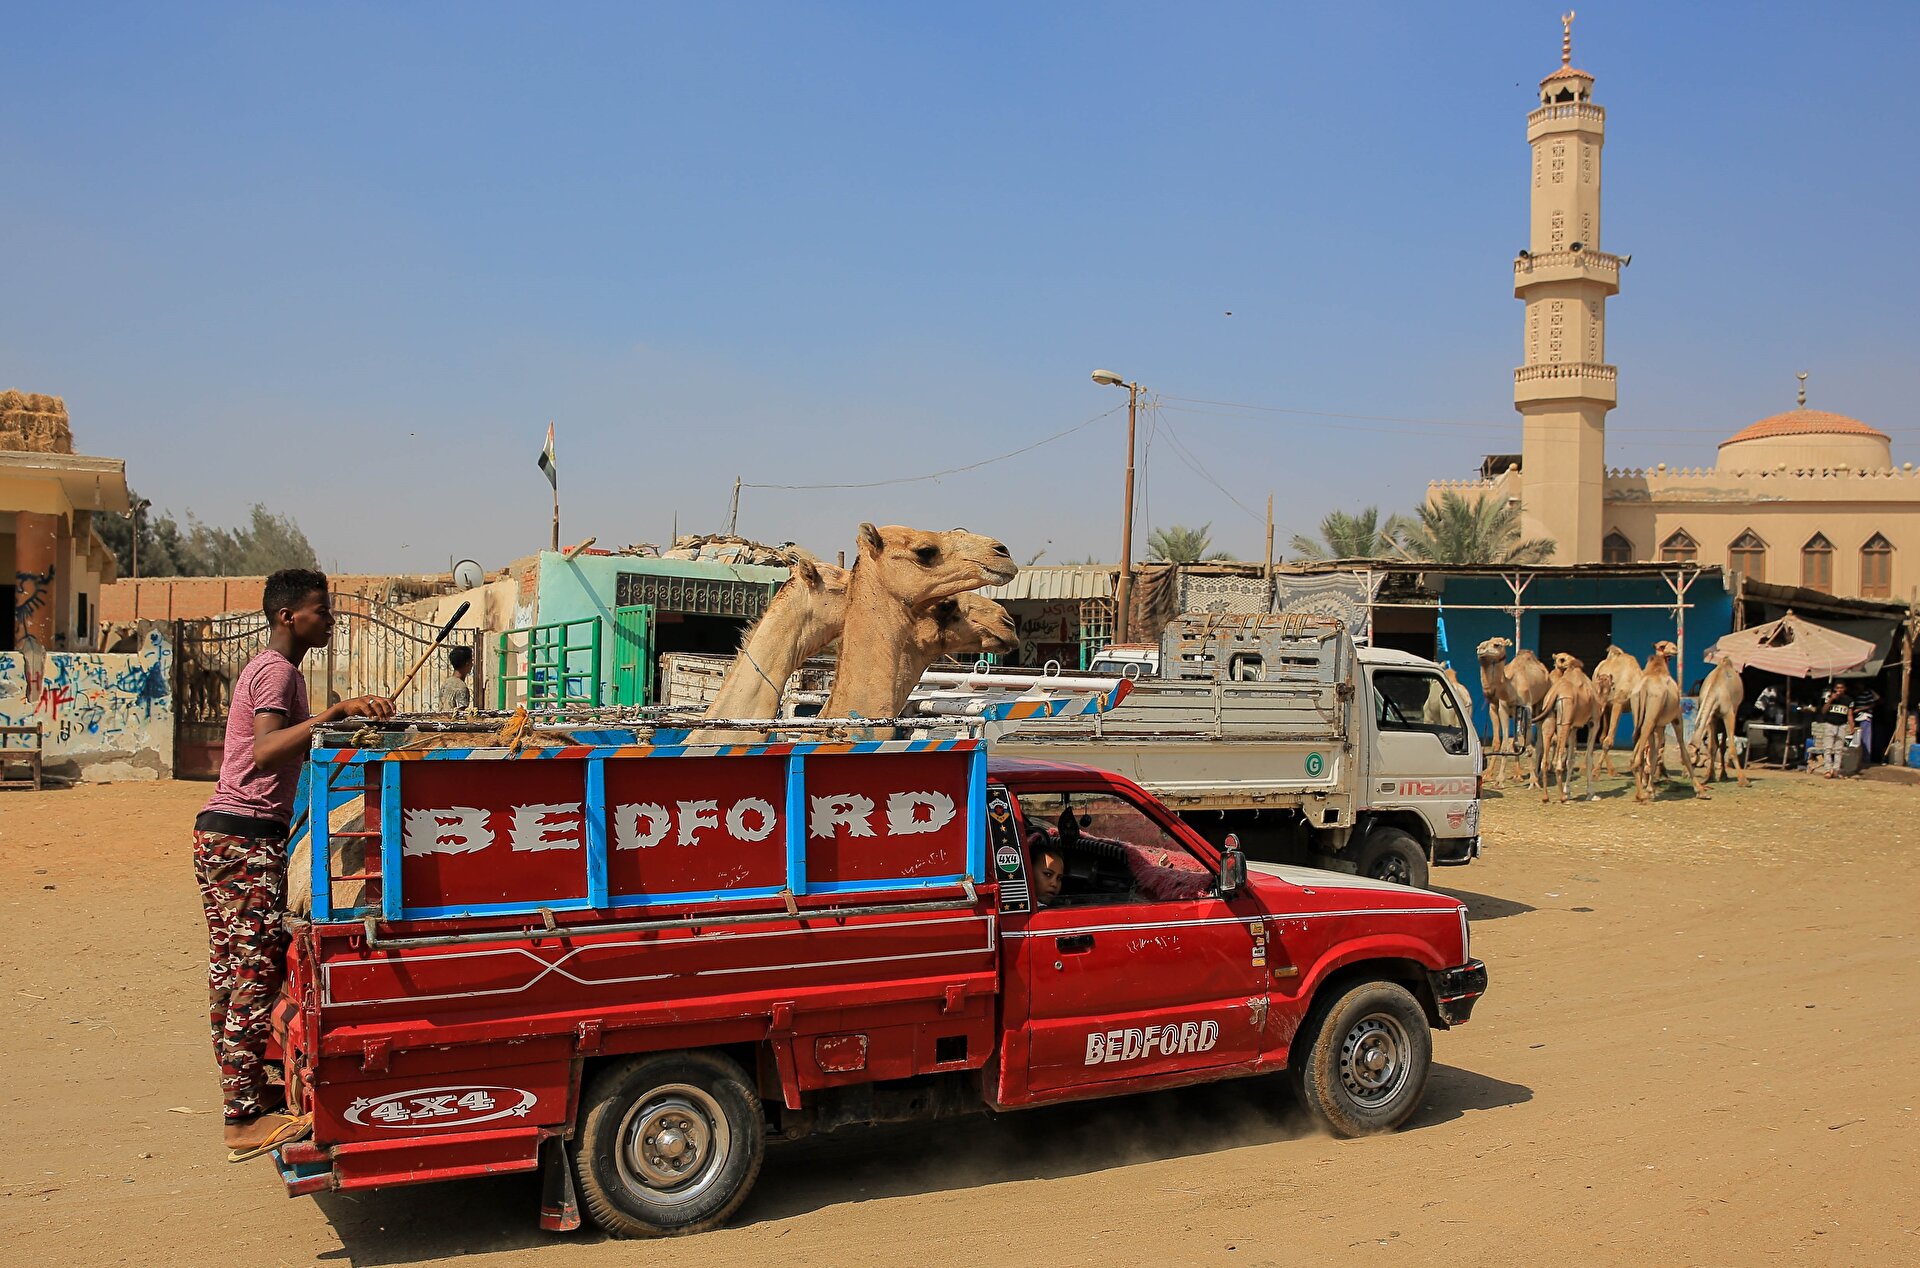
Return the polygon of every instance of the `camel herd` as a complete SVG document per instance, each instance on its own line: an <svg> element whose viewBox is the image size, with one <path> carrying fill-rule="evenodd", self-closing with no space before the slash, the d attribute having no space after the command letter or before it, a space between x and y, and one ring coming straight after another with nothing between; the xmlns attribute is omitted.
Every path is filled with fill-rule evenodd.
<svg viewBox="0 0 1920 1268"><path fill-rule="evenodd" d="M1668 729L1697 796L1709 795L1695 762L1704 767L1707 779L1725 778L1730 765L1741 787L1749 784L1744 760L1732 737L1744 687L1737 667L1715 651L1706 655L1713 668L1702 686L1694 748L1687 746L1682 729L1681 690L1669 667L1679 651L1671 641L1658 641L1644 665L1615 645L1589 678L1582 660L1565 652L1553 655L1551 671L1531 652L1504 638L1492 638L1477 647L1482 689L1492 723L1494 749L1488 783L1499 787L1513 774L1514 760L1538 730L1531 768L1525 771L1525 783L1550 801L1552 782L1558 778L1562 801L1570 801L1577 731L1586 731L1584 795L1591 796L1596 762L1607 775L1613 775L1612 740L1624 715L1633 718L1632 772L1638 801L1650 801L1665 773L1664 754Z"/></svg>

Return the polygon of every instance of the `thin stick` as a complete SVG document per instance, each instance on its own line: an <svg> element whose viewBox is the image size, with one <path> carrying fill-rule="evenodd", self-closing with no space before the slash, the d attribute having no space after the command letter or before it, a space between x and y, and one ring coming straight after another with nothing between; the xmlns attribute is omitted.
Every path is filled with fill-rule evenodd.
<svg viewBox="0 0 1920 1268"><path fill-rule="evenodd" d="M410 684L429 658L450 635L457 624L468 611L471 605L467 602L463 601L436 636L432 643L420 656L395 690L390 694L389 699L397 700Z"/></svg>

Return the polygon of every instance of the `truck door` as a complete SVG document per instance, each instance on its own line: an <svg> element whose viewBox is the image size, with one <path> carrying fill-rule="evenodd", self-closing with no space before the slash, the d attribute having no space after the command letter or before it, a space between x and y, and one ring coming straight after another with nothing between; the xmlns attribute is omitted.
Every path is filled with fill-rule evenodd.
<svg viewBox="0 0 1920 1268"><path fill-rule="evenodd" d="M1214 894L1215 873L1157 814L1106 787L1025 793L1019 795L1035 907L1023 925L1008 930L1026 985L1027 1015L1024 1031L1026 1090L1036 1099L1052 1099L1092 1085L1160 1077L1249 1063L1260 1050L1268 997L1264 934L1256 901L1244 891L1228 903ZM1049 899L1040 877L1064 869L1060 892Z"/></svg>
<svg viewBox="0 0 1920 1268"><path fill-rule="evenodd" d="M1471 834L1478 826L1450 825L1451 816L1466 816L1474 803L1478 771L1466 723L1446 682L1438 673L1417 668L1374 666L1368 669L1372 707L1367 801L1376 810L1405 805L1424 813L1437 836Z"/></svg>

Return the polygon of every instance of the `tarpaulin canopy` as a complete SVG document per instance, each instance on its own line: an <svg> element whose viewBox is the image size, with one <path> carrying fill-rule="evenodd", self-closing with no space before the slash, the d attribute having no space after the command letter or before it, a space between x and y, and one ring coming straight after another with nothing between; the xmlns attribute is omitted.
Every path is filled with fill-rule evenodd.
<svg viewBox="0 0 1920 1268"><path fill-rule="evenodd" d="M1875 644L1804 619L1789 611L1778 620L1723 636L1714 647L1738 667L1759 669L1790 677L1831 677L1860 667L1875 655Z"/></svg>

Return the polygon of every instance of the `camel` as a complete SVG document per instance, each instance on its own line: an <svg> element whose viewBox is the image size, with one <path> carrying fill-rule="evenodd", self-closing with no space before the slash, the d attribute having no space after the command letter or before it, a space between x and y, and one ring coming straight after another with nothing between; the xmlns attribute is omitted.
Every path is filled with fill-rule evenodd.
<svg viewBox="0 0 1920 1268"><path fill-rule="evenodd" d="M1491 787L1502 784L1509 767L1513 750L1510 742L1513 719L1518 700L1507 672L1506 656L1512 642L1504 638L1493 638L1479 644L1476 653L1480 668L1482 693L1488 707L1491 733L1491 750L1496 755L1487 782Z"/></svg>
<svg viewBox="0 0 1920 1268"><path fill-rule="evenodd" d="M1609 645L1606 656L1591 677L1601 700L1601 712L1596 725L1601 772L1610 777L1616 775L1610 758L1621 718L1629 712L1632 695L1644 672L1639 662L1618 646Z"/></svg>
<svg viewBox="0 0 1920 1268"><path fill-rule="evenodd" d="M1744 686L1738 668L1720 652L1711 649L1704 659L1714 666L1701 686L1695 733L1708 782L1726 778L1728 761L1730 755L1739 787L1749 787L1749 781L1744 759L1734 738L1738 711L1744 697Z"/></svg>
<svg viewBox="0 0 1920 1268"><path fill-rule="evenodd" d="M1582 727L1593 728L1600 711L1600 695L1585 672L1583 662L1566 652L1554 655L1549 690L1533 720L1541 726L1541 739L1537 763L1541 768L1540 788L1543 802L1550 800L1550 783L1556 771L1560 781L1563 803L1569 800L1572 756L1575 750L1573 733ZM1590 728L1586 767L1586 796L1592 796L1593 760L1593 732Z"/></svg>
<svg viewBox="0 0 1920 1268"><path fill-rule="evenodd" d="M901 710L926 670L943 657L982 653L1003 654L1019 649L1018 629L1010 613L1000 604L977 594L963 593L935 604L915 620L912 639L900 659L895 691Z"/></svg>
<svg viewBox="0 0 1920 1268"><path fill-rule="evenodd" d="M1630 702L1630 707L1635 721L1634 746L1631 764L1636 783L1636 801L1651 802L1661 771L1661 753L1667 728L1671 727L1681 760L1698 796L1705 797L1710 794L1695 772L1692 757L1684 741L1681 716L1681 693L1669 670L1670 659L1678 655L1678 647L1670 641L1662 640L1656 644Z"/></svg>
<svg viewBox="0 0 1920 1268"><path fill-rule="evenodd" d="M1516 720L1527 744L1536 744L1534 716L1545 700L1551 685L1549 672L1532 651L1525 648L1516 648L1507 667L1507 675L1520 707L1516 711ZM1538 759L1537 754L1534 766L1526 768L1529 788L1538 786Z"/></svg>
<svg viewBox="0 0 1920 1268"><path fill-rule="evenodd" d="M860 526L857 558L848 589L847 612L833 686L821 715L828 718L883 718L899 716L912 682L902 685L902 657L913 642L916 619L931 604L984 586L1005 584L1019 571L1003 543L959 528L936 533L895 525L878 528L865 522Z"/></svg>
<svg viewBox="0 0 1920 1268"><path fill-rule="evenodd" d="M744 633L740 648L704 716L716 719L755 719L776 717L787 681L806 659L820 652L840 636L845 620L850 571L801 557L793 563L789 577L761 617ZM754 742L751 734L727 730L701 730L688 735L690 744L716 744Z"/></svg>

